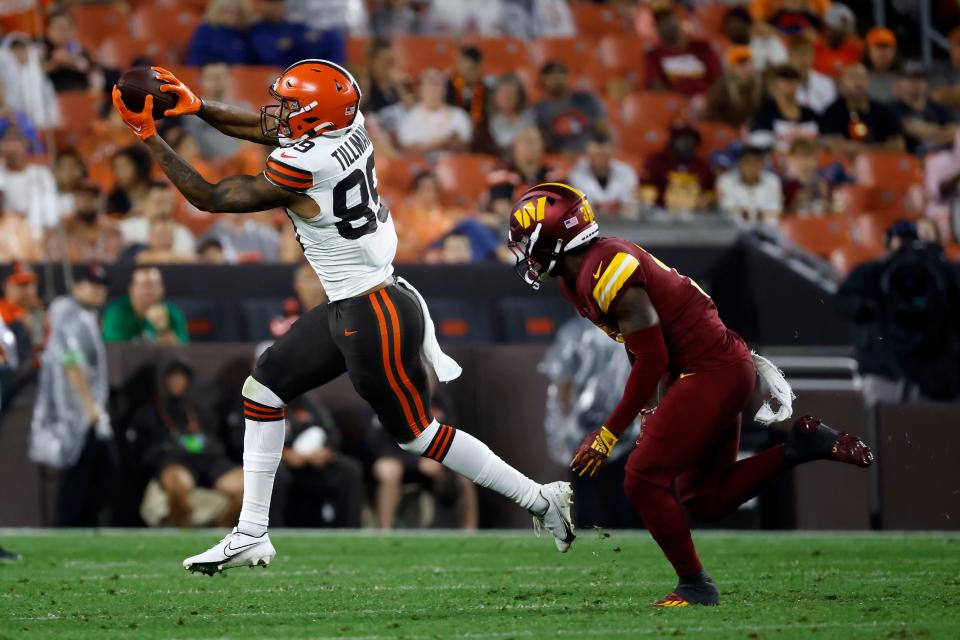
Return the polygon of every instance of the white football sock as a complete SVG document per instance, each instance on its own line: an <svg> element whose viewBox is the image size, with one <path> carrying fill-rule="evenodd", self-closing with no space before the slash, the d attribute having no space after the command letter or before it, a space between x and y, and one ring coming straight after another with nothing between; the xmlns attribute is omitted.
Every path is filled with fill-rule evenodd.
<svg viewBox="0 0 960 640"><path fill-rule="evenodd" d="M541 485L528 478L494 454L486 444L467 433L435 421L414 440L400 445L403 449L441 462L444 466L468 478L478 485L489 488L513 501L526 510L539 514L547 509L548 503L540 494Z"/></svg>
<svg viewBox="0 0 960 640"><path fill-rule="evenodd" d="M239 518L238 531L253 536L262 536L267 530L274 478L281 458L285 435L285 423L283 415L284 403L270 389L257 382L252 376L247 378L243 387L245 426L243 460L244 486L242 509Z"/></svg>

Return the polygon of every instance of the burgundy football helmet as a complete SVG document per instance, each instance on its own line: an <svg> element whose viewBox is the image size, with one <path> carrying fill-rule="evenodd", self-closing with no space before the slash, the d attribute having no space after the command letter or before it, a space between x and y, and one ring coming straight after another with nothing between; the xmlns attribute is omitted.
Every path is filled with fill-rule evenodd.
<svg viewBox="0 0 960 640"><path fill-rule="evenodd" d="M516 257L515 272L536 291L545 277L553 275L563 253L586 244L598 235L599 231L593 210L584 193L566 184L560 183L543 183L530 188L515 203L511 214L508 246Z"/></svg>

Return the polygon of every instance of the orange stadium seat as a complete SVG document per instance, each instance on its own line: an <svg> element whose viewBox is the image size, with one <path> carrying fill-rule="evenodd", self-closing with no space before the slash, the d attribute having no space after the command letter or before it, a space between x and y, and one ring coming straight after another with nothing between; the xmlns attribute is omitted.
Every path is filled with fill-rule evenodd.
<svg viewBox="0 0 960 640"><path fill-rule="evenodd" d="M442 190L446 193L452 204L463 207L470 207L474 206L479 197L486 191L488 175L497 169L498 161L495 156L483 154L465 154L448 154L439 158L436 165L436 174Z"/></svg>
<svg viewBox="0 0 960 640"><path fill-rule="evenodd" d="M528 105L532 105L542 97L542 89L539 77L539 70L532 64L527 66L518 66L511 71L520 79L525 89Z"/></svg>
<svg viewBox="0 0 960 640"><path fill-rule="evenodd" d="M604 36L600 41L598 51L600 59L605 66L618 69L631 69L641 73L644 66L644 58L647 44L641 37L634 35L617 34Z"/></svg>
<svg viewBox="0 0 960 640"><path fill-rule="evenodd" d="M423 171L433 171L430 163L423 157L406 155L390 160L383 156L377 156L377 162L376 173L378 182L405 193L409 192L414 176Z"/></svg>
<svg viewBox="0 0 960 640"><path fill-rule="evenodd" d="M725 17L731 8L729 3L713 2L698 4L694 13L695 20L700 34L705 37L721 36L724 32L724 23Z"/></svg>
<svg viewBox="0 0 960 640"><path fill-rule="evenodd" d="M132 17L130 24L130 33L136 37L162 41L169 47L177 50L177 59L183 59L182 55L196 28L200 21L200 17L194 13L182 10L172 10L168 7L149 5L143 5L136 10Z"/></svg>
<svg viewBox="0 0 960 640"><path fill-rule="evenodd" d="M852 269L861 264L872 260L880 255L882 248L875 245L868 245L848 244L836 248L830 253L829 258L832 265L837 272L842 276L846 276Z"/></svg>
<svg viewBox="0 0 960 640"><path fill-rule="evenodd" d="M837 248L852 243L852 234L847 218L843 216L809 217L790 216L780 221L780 230L783 236L795 244L811 252L824 258L829 257L832 251Z"/></svg>
<svg viewBox="0 0 960 640"><path fill-rule="evenodd" d="M695 125L702 138L702 150L707 153L725 150L735 141L739 139L739 135L736 129L726 124L711 122L700 122Z"/></svg>
<svg viewBox="0 0 960 640"><path fill-rule="evenodd" d="M201 92L200 81L201 72L199 67L194 67L182 65L171 65L166 67L179 79L190 88L197 92Z"/></svg>
<svg viewBox="0 0 960 640"><path fill-rule="evenodd" d="M268 93L269 87L281 73L283 69L267 66L235 66L231 68L233 83L233 93L236 98L247 102L255 108L275 102Z"/></svg>
<svg viewBox="0 0 960 640"><path fill-rule="evenodd" d="M598 63L594 43L590 40L579 38L544 38L536 40L531 43L531 51L538 68L549 61L559 61L564 63L571 72L585 72Z"/></svg>
<svg viewBox="0 0 960 640"><path fill-rule="evenodd" d="M352 67L362 67L366 65L367 50L371 39L367 37L361 37L351 36L346 39L346 60L348 65Z"/></svg>
<svg viewBox="0 0 960 640"><path fill-rule="evenodd" d="M464 44L474 46L480 50L483 56L482 65L484 74L491 75L499 75L512 72L519 66L529 64L529 53L526 41L520 38L508 37L492 37L488 38L468 38Z"/></svg>
<svg viewBox="0 0 960 640"><path fill-rule="evenodd" d="M867 212L858 213L853 219L859 242L866 245L883 246L883 234L895 221L912 218L902 211L890 210L891 211Z"/></svg>
<svg viewBox="0 0 960 640"><path fill-rule="evenodd" d="M858 183L871 186L898 187L909 187L922 181L922 171L920 163L916 156L904 152L882 151L869 151L858 155L854 163L854 174Z"/></svg>
<svg viewBox="0 0 960 640"><path fill-rule="evenodd" d="M76 22L77 36L84 48L91 52L95 51L105 39L115 35L127 33L127 10L120 3L103 5L76 5L71 8L70 12Z"/></svg>
<svg viewBox="0 0 960 640"><path fill-rule="evenodd" d="M661 151L666 147L669 136L666 126L655 126L642 122L631 122L617 124L611 121L611 129L616 148L622 152L631 154L642 159Z"/></svg>
<svg viewBox="0 0 960 640"><path fill-rule="evenodd" d="M944 250L947 258L951 261L960 261L960 244L956 243L949 243L944 246Z"/></svg>
<svg viewBox="0 0 960 640"><path fill-rule="evenodd" d="M61 114L61 123L57 133L61 143L75 146L79 144L83 138L90 134L90 123L98 119L98 112L102 99L100 95L93 95L86 91L64 91L56 94Z"/></svg>
<svg viewBox="0 0 960 640"><path fill-rule="evenodd" d="M903 210L904 202L906 195L906 189L899 187L869 186L852 184L843 186L837 189L835 196L838 204L842 211L852 214L868 211L876 211Z"/></svg>
<svg viewBox="0 0 960 640"><path fill-rule="evenodd" d="M457 52L457 43L451 39L443 37L413 36L405 36L392 39L397 58L397 63L400 69L413 76L419 75L423 70L434 68L446 72L450 71L456 62Z"/></svg>
<svg viewBox="0 0 960 640"><path fill-rule="evenodd" d="M581 3L572 3L570 6L579 35L595 36L613 33L633 32L632 18L623 15L613 8L595 4Z"/></svg>
<svg viewBox="0 0 960 640"><path fill-rule="evenodd" d="M148 58L153 64L168 65L177 61L174 56L172 51L162 42L126 36L114 36L105 40L99 48L97 60L102 64L108 67L123 69L130 67L134 59L141 58Z"/></svg>
<svg viewBox="0 0 960 640"><path fill-rule="evenodd" d="M687 116L687 109L688 99L683 96L667 92L638 92L625 97L622 106L622 113L625 123L642 122L649 126L668 126L677 121L684 120Z"/></svg>

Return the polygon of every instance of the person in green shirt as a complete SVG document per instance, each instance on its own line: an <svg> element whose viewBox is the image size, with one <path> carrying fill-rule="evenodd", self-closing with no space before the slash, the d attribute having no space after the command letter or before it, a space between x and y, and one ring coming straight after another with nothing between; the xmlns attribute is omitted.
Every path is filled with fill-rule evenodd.
<svg viewBox="0 0 960 640"><path fill-rule="evenodd" d="M182 311L174 304L164 299L165 291L161 273L156 267L140 266L133 271L128 295L113 301L106 307L103 317L103 334L105 342L120 342L140 339L166 345L183 344L189 342L186 320Z"/></svg>

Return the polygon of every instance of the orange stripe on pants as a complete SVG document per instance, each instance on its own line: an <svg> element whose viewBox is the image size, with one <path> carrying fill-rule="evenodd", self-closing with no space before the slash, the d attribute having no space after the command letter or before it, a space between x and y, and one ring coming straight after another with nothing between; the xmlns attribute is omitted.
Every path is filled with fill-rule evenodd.
<svg viewBox="0 0 960 640"><path fill-rule="evenodd" d="M376 299L376 293L371 293L368 297L370 298L373 309L377 318L382 340L382 352L383 364L388 381L394 393L399 400L406 420L413 431L415 436L419 436L421 431L418 427L415 420L409 404L402 391L397 383L390 365L389 356L388 333L385 317Z"/></svg>
<svg viewBox="0 0 960 640"><path fill-rule="evenodd" d="M391 321L393 332L396 337L394 341L394 357L399 376L406 389L413 399L421 421L421 429L426 429L430 423L427 418L424 408L419 395L404 370L401 359L401 349L399 341L400 332L397 312L385 289L380 289L380 293L389 314Z"/></svg>

